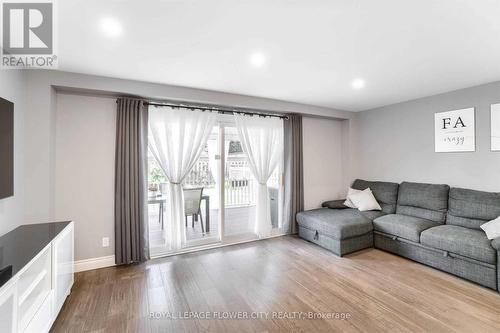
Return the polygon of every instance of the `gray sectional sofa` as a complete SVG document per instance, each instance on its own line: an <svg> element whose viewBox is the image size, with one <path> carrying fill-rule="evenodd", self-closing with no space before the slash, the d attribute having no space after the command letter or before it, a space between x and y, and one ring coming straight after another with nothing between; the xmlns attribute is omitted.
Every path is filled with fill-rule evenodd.
<svg viewBox="0 0 500 333"><path fill-rule="evenodd" d="M479 226L500 216L500 193L493 193L457 188L451 188L447 185L428 184L404 182L400 184L387 182L367 181L357 179L351 187L360 190L370 188L383 210L363 212L343 206L343 200L325 202L322 208L297 213L300 237L326 248L340 256L366 248L373 247L388 251L450 273L495 290L500 291L500 238L489 241Z"/></svg>

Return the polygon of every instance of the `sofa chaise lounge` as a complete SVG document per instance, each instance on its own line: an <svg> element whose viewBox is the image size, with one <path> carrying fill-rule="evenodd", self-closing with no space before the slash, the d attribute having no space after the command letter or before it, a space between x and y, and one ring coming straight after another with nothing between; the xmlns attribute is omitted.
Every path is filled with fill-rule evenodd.
<svg viewBox="0 0 500 333"><path fill-rule="evenodd" d="M500 237L490 241L479 226L500 216L500 193L485 192L458 188L451 188L447 185L404 182L400 184L387 182L367 181L358 179L352 185L353 189L363 190L369 187L383 210L362 212L343 206L343 200L330 201L323 204L324 208L309 210L297 214L299 236L323 247L340 256L366 248L373 247L397 254L466 279L500 292Z"/></svg>

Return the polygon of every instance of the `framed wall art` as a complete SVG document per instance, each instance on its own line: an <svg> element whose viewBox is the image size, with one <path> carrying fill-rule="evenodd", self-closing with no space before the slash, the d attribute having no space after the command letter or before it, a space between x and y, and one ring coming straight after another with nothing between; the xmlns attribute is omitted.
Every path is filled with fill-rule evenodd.
<svg viewBox="0 0 500 333"><path fill-rule="evenodd" d="M491 151L500 151L500 103L496 104L492 104L491 107Z"/></svg>
<svg viewBox="0 0 500 333"><path fill-rule="evenodd" d="M467 108L464 109L435 113L435 152L471 152L475 151L475 108Z"/></svg>

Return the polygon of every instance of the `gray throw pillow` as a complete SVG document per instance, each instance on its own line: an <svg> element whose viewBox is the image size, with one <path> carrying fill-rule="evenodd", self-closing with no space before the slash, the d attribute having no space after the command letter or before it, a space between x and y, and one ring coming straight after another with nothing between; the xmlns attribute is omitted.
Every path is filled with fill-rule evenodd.
<svg viewBox="0 0 500 333"><path fill-rule="evenodd" d="M334 209L346 209L350 207L345 206L344 203L345 199L341 199L343 200L337 200L327 201L322 203L322 207L324 207Z"/></svg>

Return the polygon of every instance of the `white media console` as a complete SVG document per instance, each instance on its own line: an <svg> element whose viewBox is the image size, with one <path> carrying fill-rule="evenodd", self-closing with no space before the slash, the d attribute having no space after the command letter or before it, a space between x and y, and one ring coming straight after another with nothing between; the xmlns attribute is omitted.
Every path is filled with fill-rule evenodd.
<svg viewBox="0 0 500 333"><path fill-rule="evenodd" d="M54 322L71 290L74 280L74 227L73 222L56 222L21 226L10 232L0 238L0 333L48 332Z"/></svg>

